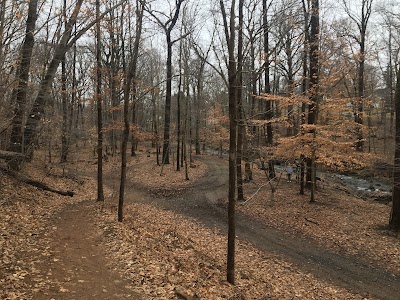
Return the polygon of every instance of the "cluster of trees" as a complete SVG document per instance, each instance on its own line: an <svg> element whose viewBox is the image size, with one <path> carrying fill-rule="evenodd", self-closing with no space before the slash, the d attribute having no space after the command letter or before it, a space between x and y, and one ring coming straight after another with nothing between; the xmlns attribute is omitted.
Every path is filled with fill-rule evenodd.
<svg viewBox="0 0 400 300"><path fill-rule="evenodd" d="M72 144L88 140L96 145L98 164L98 200L103 201L102 168L103 156L121 153L121 180L118 218L121 222L128 144L131 143L130 155L134 156L139 141L146 141L156 149L157 164L170 163L170 153L176 154L177 169L184 165L193 145L196 155L207 149L222 151L229 149L229 217L228 280L234 283L234 224L235 200L244 200L243 179L252 180L250 163L257 162L267 169L269 178L275 178L274 164L278 160L297 160L301 162L300 194L308 185L314 202L316 163L339 170L363 167L373 154L390 157L395 153L394 181L400 183L399 120L395 118L395 103L399 102L398 66L400 43L400 15L393 4L369 0L333 2L321 7L318 0L233 0L227 1L153 0L68 0L58 1L42 0L20 1L0 0L0 149L10 151L6 155L9 167L17 170L33 157L35 147L46 148L49 160L54 160L54 147L59 145L58 159L63 162L70 160ZM392 228L400 230L400 187L395 183L393 207L390 222Z"/></svg>

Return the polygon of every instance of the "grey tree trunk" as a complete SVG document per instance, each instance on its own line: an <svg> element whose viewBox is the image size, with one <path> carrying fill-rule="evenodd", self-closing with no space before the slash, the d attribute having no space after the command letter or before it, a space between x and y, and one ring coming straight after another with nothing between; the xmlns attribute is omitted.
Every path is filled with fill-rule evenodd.
<svg viewBox="0 0 400 300"><path fill-rule="evenodd" d="M34 33L36 24L38 1L36 0L30 0L28 10L28 15L26 23L26 28L25 39L22 46L16 76L18 81L17 86L12 93L12 99L14 103L14 114L11 126L12 126L10 143L8 148L10 151L22 153L24 152L23 145L23 123L27 100L29 76L32 54L34 43ZM8 161L8 166L12 169L19 170L22 162L22 158L17 159L12 159Z"/></svg>
<svg viewBox="0 0 400 300"><path fill-rule="evenodd" d="M142 30L143 11L143 3L146 1L137 1L136 3L137 7L136 12L136 30L133 53L129 67L128 73L125 78L124 95L124 127L122 144L121 151L121 172L120 185L118 207L118 221L121 222L123 221L123 212L124 200L126 177L127 151L127 147L129 136L129 106L130 92L132 91L134 97L134 101L136 101L136 81L137 63L139 52L139 47Z"/></svg>
<svg viewBox="0 0 400 300"><path fill-rule="evenodd" d="M235 218L235 208L236 176L236 152L237 130L237 98L236 94L237 74L235 53L235 0L231 0L230 19L229 26L225 9L224 2L220 0L220 5L223 21L226 41L228 45L229 59L228 65L229 101L229 124L230 128L229 139L229 181L228 204L228 232L227 267L227 281L233 285L235 282L235 229L236 225Z"/></svg>
<svg viewBox="0 0 400 300"><path fill-rule="evenodd" d="M78 0L75 6L72 14L66 25L66 28L61 38L54 51L53 57L47 69L44 77L41 81L39 87L38 95L37 95L32 108L28 116L25 131L25 141L24 146L26 158L29 160L32 159L34 151L34 144L36 141L38 135L39 123L44 114L45 106L47 98L50 93L51 85L53 81L59 65L67 51L71 46L69 42L72 30L77 20L80 9L84 0Z"/></svg>
<svg viewBox="0 0 400 300"><path fill-rule="evenodd" d="M243 177L242 172L243 143L244 135L245 134L244 130L245 128L244 115L242 95L243 77L242 73L243 69L243 8L244 2L243 0L239 0L239 17L238 42L237 65L237 89L236 93L237 101L237 116L238 120L237 137L236 153L237 181L237 194L238 192L237 201L244 201Z"/></svg>
<svg viewBox="0 0 400 300"><path fill-rule="evenodd" d="M102 68L101 53L101 35L100 20L97 21L96 28L96 89L97 111L97 164L98 168L97 173L97 201L104 201L103 176L103 124L102 101L102 96L101 92L102 86L102 76L101 72ZM98 18L100 14L100 0L96 0L96 17Z"/></svg>

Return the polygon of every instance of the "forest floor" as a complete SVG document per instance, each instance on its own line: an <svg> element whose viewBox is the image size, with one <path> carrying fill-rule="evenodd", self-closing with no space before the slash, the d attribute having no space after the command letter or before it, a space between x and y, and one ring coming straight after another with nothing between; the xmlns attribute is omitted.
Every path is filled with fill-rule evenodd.
<svg viewBox="0 0 400 300"><path fill-rule="evenodd" d="M118 200L119 161L114 157L104 164L105 191L106 199L104 204L96 202L95 166L92 160L76 162L63 167L53 166L45 172L38 166L32 165L23 170L25 174L61 189L75 190L77 195L71 198L40 191L0 173L0 230L0 248L2 255L0 262L0 299L176 299L180 293L205 299L399 299L400 281L400 239L385 228L390 209L388 205L363 200L352 196L328 181L317 193L317 203L309 204L307 196L299 196L296 184L281 180L272 201L270 192L265 186L247 202L237 206L236 286L232 286L225 281L227 165L226 160L209 156L194 157L195 162L188 168L190 180L185 180L184 169L179 172L173 170L171 165L165 166L162 177L160 167L156 166L154 157L141 152L129 162L126 198L123 223L116 222L116 204ZM267 181L261 171L255 170L255 180L245 185L246 195L250 195Z"/></svg>

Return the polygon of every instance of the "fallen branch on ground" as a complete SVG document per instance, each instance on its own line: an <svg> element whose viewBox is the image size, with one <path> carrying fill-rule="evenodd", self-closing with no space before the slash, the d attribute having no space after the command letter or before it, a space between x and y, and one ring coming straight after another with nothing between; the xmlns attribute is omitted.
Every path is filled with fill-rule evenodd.
<svg viewBox="0 0 400 300"><path fill-rule="evenodd" d="M66 196L70 196L71 197L75 195L75 192L71 191L64 191L53 188L43 183L23 176L14 171L3 168L0 168L3 172L18 180L22 182L36 187L39 189L59 194L60 195Z"/></svg>
<svg viewBox="0 0 400 300"><path fill-rule="evenodd" d="M8 159L23 158L25 157L22 153L7 151L0 150L0 159Z"/></svg>

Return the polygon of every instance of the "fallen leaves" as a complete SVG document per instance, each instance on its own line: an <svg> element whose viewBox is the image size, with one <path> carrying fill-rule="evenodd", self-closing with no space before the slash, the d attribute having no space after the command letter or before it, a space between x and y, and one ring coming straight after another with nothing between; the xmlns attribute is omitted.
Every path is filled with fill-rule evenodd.
<svg viewBox="0 0 400 300"><path fill-rule="evenodd" d="M236 286L232 286L225 281L226 238L217 231L205 228L199 223L192 221L168 211L162 210L143 203L126 206L124 223L115 223L115 215L105 212L99 213L100 226L107 232L108 253L112 257L111 261L118 262L118 266L131 281L140 293L144 295L146 299L175 299L176 289L188 295L196 295L202 299L259 299L264 296L276 299L363 299L360 295L355 295L322 281L310 274L301 271L278 256L259 251L250 245L239 241L237 247L237 279Z"/></svg>
<svg viewBox="0 0 400 300"><path fill-rule="evenodd" d="M281 181L275 193L273 202L271 198L271 192L269 187L262 188L252 200L238 207L240 211L260 220L270 226L298 235L298 234L315 239L324 247L342 253L346 253L362 257L388 269L396 274L400 274L400 240L393 235L389 230L385 229L390 211L390 206L378 202L362 200L336 188L336 184L328 182L318 189L315 204L309 204L309 195L301 196L298 191L299 187L296 183L287 183ZM251 190L265 182L265 175L255 169L255 180L251 183L246 183L244 187L245 192Z"/></svg>
<svg viewBox="0 0 400 300"><path fill-rule="evenodd" d="M4 174L0 173L0 188L1 192L0 201L0 253L0 299L32 299L32 294L48 285L44 275L39 272L36 267L39 263L52 255L49 248L45 246L49 238L47 225L49 220L67 203L71 203L81 201L86 198L93 198L90 192L96 188L88 183L85 192L77 182L60 177L49 176L42 167L34 164L27 166L24 172L28 177L41 179L49 185L76 190L81 194L72 198L60 196L53 193L40 191L34 187L23 184L11 178Z"/></svg>

